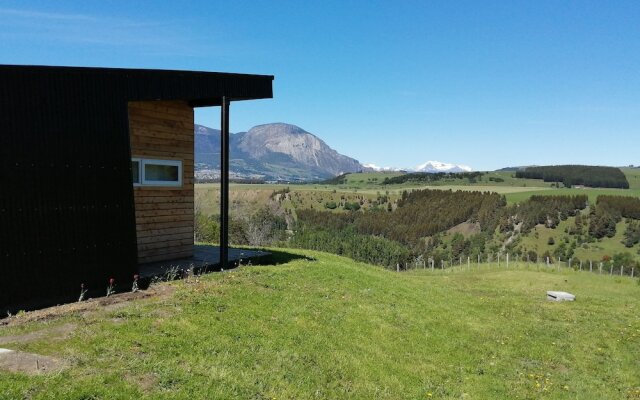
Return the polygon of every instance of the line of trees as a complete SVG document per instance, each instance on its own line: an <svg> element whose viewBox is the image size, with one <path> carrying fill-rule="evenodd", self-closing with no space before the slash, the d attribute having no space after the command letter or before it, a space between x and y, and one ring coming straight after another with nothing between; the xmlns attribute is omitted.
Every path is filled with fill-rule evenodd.
<svg viewBox="0 0 640 400"><path fill-rule="evenodd" d="M506 218L509 218L509 213L514 223L522 223L521 228L522 233L528 232L538 224L543 224L550 228L555 228L562 220L566 220L568 217L577 215L579 211L585 209L588 203L588 198L586 195L564 196L545 196L533 195L528 200L514 206L509 209Z"/></svg>
<svg viewBox="0 0 640 400"><path fill-rule="evenodd" d="M604 195L598 196L595 209L591 213L590 217L589 232L591 236L596 238L611 237L615 236L616 230L616 225L624 218L640 220L640 199L635 197L623 196L614 196ZM635 239L633 227L629 235L630 239L625 240L625 244L634 242Z"/></svg>
<svg viewBox="0 0 640 400"><path fill-rule="evenodd" d="M386 185L389 184L418 183L426 183L446 180L467 179L472 182L483 175L485 172L473 172L451 173L446 173L442 172L438 173L416 172L418 173L411 173L389 178L388 176L382 183Z"/></svg>
<svg viewBox="0 0 640 400"><path fill-rule="evenodd" d="M526 169L516 171L516 178L541 179L547 182L562 182L565 187L571 187L575 185L583 185L593 187L618 188L629 189L629 183L620 168L597 166L570 165L527 167Z"/></svg>
<svg viewBox="0 0 640 400"><path fill-rule="evenodd" d="M335 230L321 227L308 223L302 222L288 244L295 247L321 251L346 256L355 260L388 267L405 262L411 258L410 251L404 246L394 241L379 237L359 233L352 227Z"/></svg>

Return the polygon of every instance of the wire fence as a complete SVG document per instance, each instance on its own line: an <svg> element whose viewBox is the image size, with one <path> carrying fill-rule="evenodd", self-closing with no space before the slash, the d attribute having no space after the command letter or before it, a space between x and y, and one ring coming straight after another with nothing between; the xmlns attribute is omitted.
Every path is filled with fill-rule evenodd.
<svg viewBox="0 0 640 400"><path fill-rule="evenodd" d="M601 275L616 276L624 276L632 278L639 278L640 272L635 266L627 267L623 265L616 266L613 261L606 262L580 261L575 262L571 258L565 261L553 259L549 257L538 259L534 261L520 256L511 257L510 254L496 254L494 258L491 254L486 257L478 256L473 258L469 256L446 260L442 259L436 260L431 257L418 257L414 261L396 265L396 272L411 270L426 270L434 272L450 272L495 269L508 269L553 270L559 271L568 270L579 272L587 272Z"/></svg>

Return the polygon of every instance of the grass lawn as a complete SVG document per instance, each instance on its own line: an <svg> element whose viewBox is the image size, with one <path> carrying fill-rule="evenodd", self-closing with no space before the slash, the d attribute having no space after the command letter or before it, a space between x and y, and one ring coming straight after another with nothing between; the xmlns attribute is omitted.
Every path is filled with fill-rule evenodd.
<svg viewBox="0 0 640 400"><path fill-rule="evenodd" d="M305 255L278 265L246 267L203 277L197 282L178 281L167 284L176 290L166 297L135 300L116 310L99 310L93 313L75 313L41 322L16 322L0 328L0 336L15 335L72 322L77 328L65 338L39 338L26 342L7 343L1 346L66 359L70 366L59 374L30 376L0 372L0 399L103 399L129 398L152 399L340 399L429 399L509 399L518 398L619 399L640 397L640 315L638 311L640 287L635 280L569 271L499 270L492 268L479 271L442 273L421 270L397 273L329 254L288 249L286 253ZM578 295L575 303L554 303L545 301L545 290L566 290Z"/></svg>

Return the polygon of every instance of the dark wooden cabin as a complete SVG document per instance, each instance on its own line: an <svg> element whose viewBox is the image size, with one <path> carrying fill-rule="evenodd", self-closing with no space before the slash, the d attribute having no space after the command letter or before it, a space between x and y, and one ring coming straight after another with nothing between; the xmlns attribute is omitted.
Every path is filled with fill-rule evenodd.
<svg viewBox="0 0 640 400"><path fill-rule="evenodd" d="M225 207L228 197L228 125L229 105L232 101L272 98L272 76L185 71L0 65L0 313L25 304L45 305L77 298L81 282L89 288L104 288L111 276L118 282L130 282L140 263L188 257L193 253L194 205L194 107L220 106L222 123L222 202ZM223 231L220 252L226 256L226 235ZM226 233L226 211L221 224Z"/></svg>

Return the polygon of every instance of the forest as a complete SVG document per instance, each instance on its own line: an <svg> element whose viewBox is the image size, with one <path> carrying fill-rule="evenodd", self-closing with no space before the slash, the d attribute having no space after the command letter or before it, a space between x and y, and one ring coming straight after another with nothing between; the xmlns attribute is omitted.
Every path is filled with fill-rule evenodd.
<svg viewBox="0 0 640 400"><path fill-rule="evenodd" d="M475 183L478 177L480 177L485 174L482 172L472 172L450 173L441 172L437 173L415 172L389 178L390 177L385 178L382 184L387 185L393 184L416 183L428 183L446 180L467 179L470 183Z"/></svg>
<svg viewBox="0 0 640 400"><path fill-rule="evenodd" d="M564 187L571 187L577 185L582 185L592 187L629 189L629 183L623 172L619 168L598 166L570 165L560 165L556 166L550 166L528 167L526 169L516 171L516 178L541 179L547 182L563 183Z"/></svg>

